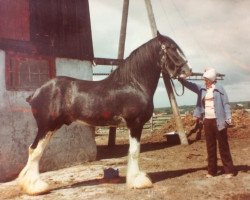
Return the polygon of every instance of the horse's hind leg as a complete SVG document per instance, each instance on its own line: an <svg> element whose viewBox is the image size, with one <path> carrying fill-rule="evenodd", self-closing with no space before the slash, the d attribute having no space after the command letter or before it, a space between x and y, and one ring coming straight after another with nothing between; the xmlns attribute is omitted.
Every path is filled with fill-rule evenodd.
<svg viewBox="0 0 250 200"><path fill-rule="evenodd" d="M136 130L131 129L130 128L129 143L130 143L129 150L128 160L127 175L126 179L127 185L130 188L137 188L139 189L144 188L148 188L153 186L153 185L150 179L145 172L140 171L139 164L140 144L140 140L141 130L137 130L139 132L133 132Z"/></svg>
<svg viewBox="0 0 250 200"><path fill-rule="evenodd" d="M26 165L22 171L20 173L18 179L18 183L22 190L26 193L31 195L35 195L44 193L48 192L49 188L47 183L41 180L39 174L39 162L41 158L45 148L49 141L51 136L52 136L53 132L47 132L47 133L40 131L38 131L38 133L34 142L29 148L29 154L28 161Z"/></svg>

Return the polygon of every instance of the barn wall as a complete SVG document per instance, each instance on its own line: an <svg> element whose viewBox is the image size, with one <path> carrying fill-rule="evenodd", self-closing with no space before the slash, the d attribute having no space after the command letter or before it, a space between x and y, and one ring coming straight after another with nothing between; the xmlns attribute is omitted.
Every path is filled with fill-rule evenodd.
<svg viewBox="0 0 250 200"><path fill-rule="evenodd" d="M0 2L0 15L1 13L0 22L0 38L1 38L24 41L29 41L30 39L30 33L29 28L30 30L29 24L30 26L29 19L29 0L17 0L15 1L3 0L1 1Z"/></svg>
<svg viewBox="0 0 250 200"><path fill-rule="evenodd" d="M19 172L26 164L28 156L28 147L33 141L35 137L37 128L29 106L25 100L27 96L29 96L30 92L24 92L6 91L5 82L5 52L0 49L0 130L0 182L6 181L16 177ZM80 163L93 160L96 158L96 146L94 138L94 129L92 128L77 124L72 124L69 126L64 126L54 135L45 152L42 158L40 167L41 171L52 170L61 168ZM91 80L92 78L92 73L91 64L90 62L62 59L57 58L56 61L56 68L58 72L58 75L69 75L74 77Z"/></svg>
<svg viewBox="0 0 250 200"><path fill-rule="evenodd" d="M88 0L31 0L30 3L30 32L31 42L36 46L37 50L40 54L58 57L62 57L69 58L85 60L93 60L93 49L91 29L90 19L89 6Z"/></svg>

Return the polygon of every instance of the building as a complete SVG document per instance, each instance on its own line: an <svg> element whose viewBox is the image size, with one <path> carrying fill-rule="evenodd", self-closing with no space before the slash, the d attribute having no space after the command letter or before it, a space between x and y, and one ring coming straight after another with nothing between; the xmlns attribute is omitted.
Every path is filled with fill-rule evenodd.
<svg viewBox="0 0 250 200"><path fill-rule="evenodd" d="M65 0L19 0L13 1L8 0L4 1L0 1L0 125L0 182L14 178L25 165L28 157L28 147L33 141L36 135L37 127L26 99L33 91L49 79L59 75L64 75L82 79L92 80L93 73L92 70L93 50L89 9L88 0L73 0L69 1ZM72 124L73 125L63 127L56 133L48 146L40 165L42 171L56 169L83 162L96 159L96 147L94 137L94 128L86 127L82 125Z"/></svg>

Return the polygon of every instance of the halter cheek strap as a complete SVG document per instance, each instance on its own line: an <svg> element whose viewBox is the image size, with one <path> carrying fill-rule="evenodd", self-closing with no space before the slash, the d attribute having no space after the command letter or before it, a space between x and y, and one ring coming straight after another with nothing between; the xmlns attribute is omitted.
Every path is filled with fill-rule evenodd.
<svg viewBox="0 0 250 200"><path fill-rule="evenodd" d="M161 49L159 54L162 55L162 56L160 60L160 64L159 64L162 71L167 73L170 74L171 74L169 68L164 66L168 65L167 64L167 58L168 58L174 63L175 67L175 69L173 73L171 78L176 78L178 74L182 68L187 62L188 61L185 61L181 63L177 63L171 55L172 54L167 51L167 48L165 44L161 44ZM171 48L173 48L173 46L168 47Z"/></svg>
<svg viewBox="0 0 250 200"><path fill-rule="evenodd" d="M161 49L159 53L161 57L160 60L159 66L161 70L162 71L167 73L170 74L167 66L165 69L164 65L165 67L167 59L167 54L166 45L162 44L161 44Z"/></svg>

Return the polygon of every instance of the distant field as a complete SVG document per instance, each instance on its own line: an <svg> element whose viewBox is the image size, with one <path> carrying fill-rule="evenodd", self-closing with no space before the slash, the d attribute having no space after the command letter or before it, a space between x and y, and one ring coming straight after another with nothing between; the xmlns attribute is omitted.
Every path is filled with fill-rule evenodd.
<svg viewBox="0 0 250 200"><path fill-rule="evenodd" d="M242 101L238 102L230 102L231 108L234 109L244 108L245 109L250 109L250 101ZM195 106L196 105L185 105L183 106L179 106L180 113L185 114L183 113L189 112L194 110ZM172 110L171 107L165 107L161 108L155 108L154 111L156 113L163 113L172 114Z"/></svg>

